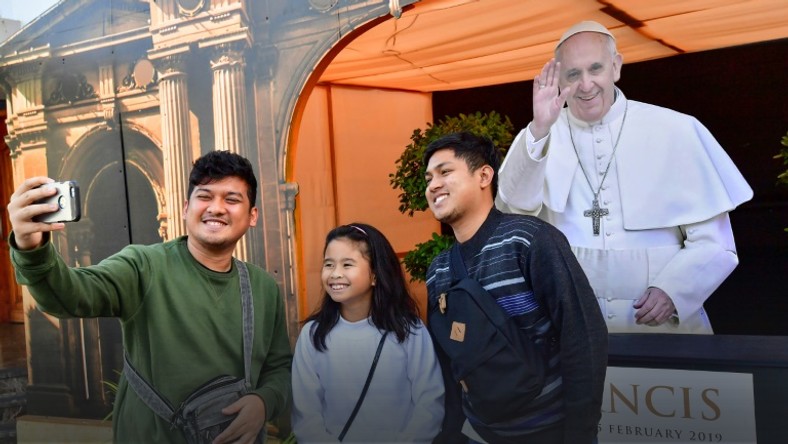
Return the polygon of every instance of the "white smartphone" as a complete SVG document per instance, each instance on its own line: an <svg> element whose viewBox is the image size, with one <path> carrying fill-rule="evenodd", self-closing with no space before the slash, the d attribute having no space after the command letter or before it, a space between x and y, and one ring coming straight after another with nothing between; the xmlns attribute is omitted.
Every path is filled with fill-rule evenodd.
<svg viewBox="0 0 788 444"><path fill-rule="evenodd" d="M51 223L60 222L74 222L79 220L81 216L81 210L79 190L78 184L74 181L65 181L41 185L44 187L54 187L59 191L56 194L35 202L37 204L58 204L58 209L53 212L45 213L34 217L33 220L37 222Z"/></svg>

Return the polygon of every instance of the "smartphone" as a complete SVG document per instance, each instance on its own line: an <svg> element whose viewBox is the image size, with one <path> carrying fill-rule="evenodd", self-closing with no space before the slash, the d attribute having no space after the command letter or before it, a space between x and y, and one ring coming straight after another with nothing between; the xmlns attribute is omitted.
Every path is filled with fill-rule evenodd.
<svg viewBox="0 0 788 444"><path fill-rule="evenodd" d="M74 222L79 220L81 216L81 210L79 188L78 184L74 181L59 182L44 184L43 187L54 187L59 191L53 195L35 202L37 204L58 204L58 209L53 212L45 213L34 217L33 220L37 222L51 223L60 222Z"/></svg>

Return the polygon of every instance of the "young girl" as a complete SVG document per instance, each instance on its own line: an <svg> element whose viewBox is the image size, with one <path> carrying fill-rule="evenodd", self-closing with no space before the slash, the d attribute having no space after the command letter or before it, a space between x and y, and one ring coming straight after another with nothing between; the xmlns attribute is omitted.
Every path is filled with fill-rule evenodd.
<svg viewBox="0 0 788 444"><path fill-rule="evenodd" d="M321 280L325 291L320 309L307 318L296 345L292 370L293 407L292 426L299 444L337 441L355 407L367 379L381 339L385 333L378 361L365 397L342 442L366 442L429 443L439 431L443 416L444 383L430 337L418 316L416 304L407 291L404 275L394 250L383 234L367 224L354 223L335 228L327 234Z"/></svg>

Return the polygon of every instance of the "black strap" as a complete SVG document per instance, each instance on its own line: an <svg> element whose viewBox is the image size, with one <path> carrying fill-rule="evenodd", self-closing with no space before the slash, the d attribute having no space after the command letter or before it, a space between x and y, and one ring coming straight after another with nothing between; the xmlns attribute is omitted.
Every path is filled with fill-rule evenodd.
<svg viewBox="0 0 788 444"><path fill-rule="evenodd" d="M241 293L243 341L244 366L245 380L247 389L251 389L251 355L254 330L254 309L251 292L251 285L248 271L245 262L232 258L238 270ZM156 414L170 423L174 421L175 412L170 402L160 394L154 388L136 369L131 363L126 352L124 350L124 365L123 372L129 385L141 400Z"/></svg>
<svg viewBox="0 0 788 444"><path fill-rule="evenodd" d="M461 255L460 247L459 242L455 242L450 250L450 268L453 284L463 279L468 276L467 270Z"/></svg>
<svg viewBox="0 0 788 444"><path fill-rule="evenodd" d="M359 398L351 414L338 438L339 441L342 442L358 412L364 399L372 379L376 367L380 356L385 339L389 333L387 330L382 336L378 345L377 350L366 381Z"/></svg>
<svg viewBox="0 0 788 444"><path fill-rule="evenodd" d="M508 321L509 317L493 296L486 290L478 280L469 277L467 270L461 255L459 244L455 242L450 251L450 269L452 277L452 288L462 289L476 304L498 328L503 328L504 324Z"/></svg>

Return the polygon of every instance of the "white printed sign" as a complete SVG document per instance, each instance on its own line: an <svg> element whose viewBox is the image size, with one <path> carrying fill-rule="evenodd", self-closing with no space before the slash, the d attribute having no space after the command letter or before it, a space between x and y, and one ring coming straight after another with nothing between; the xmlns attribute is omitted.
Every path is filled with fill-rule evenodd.
<svg viewBox="0 0 788 444"><path fill-rule="evenodd" d="M639 368L608 367L602 406L602 417L599 427L599 443L715 443L756 444L756 436L752 374L738 373Z"/></svg>

